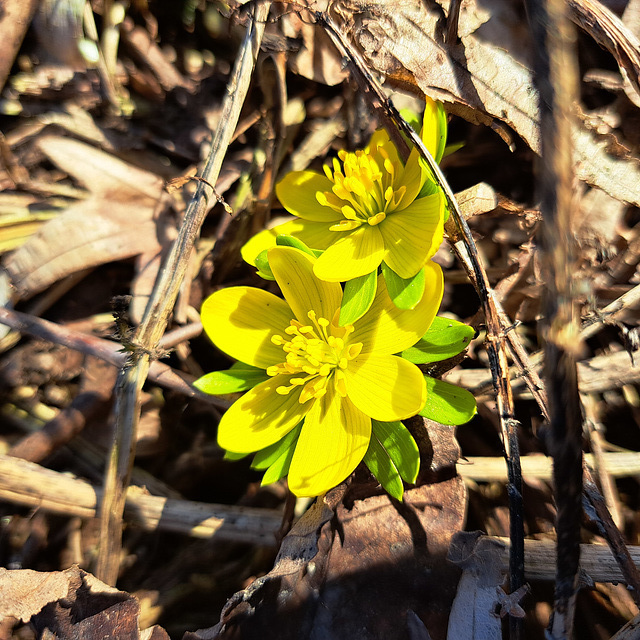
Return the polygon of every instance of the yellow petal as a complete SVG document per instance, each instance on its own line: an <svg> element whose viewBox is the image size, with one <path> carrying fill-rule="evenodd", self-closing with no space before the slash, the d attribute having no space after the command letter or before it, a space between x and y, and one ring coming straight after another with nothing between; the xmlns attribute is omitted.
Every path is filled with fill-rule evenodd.
<svg viewBox="0 0 640 640"><path fill-rule="evenodd" d="M321 495L347 478L363 458L368 447L371 435L371 420L351 403L348 398L342 398L332 389L324 396L316 401L305 419L290 467L288 480L291 491L298 496L314 496Z"/></svg>
<svg viewBox="0 0 640 640"><path fill-rule="evenodd" d="M318 259L314 268L314 272L318 278L331 282L337 282L349 280L373 272L380 264L385 252L382 236L377 226L362 225L362 226L350 232L334 232L342 234L341 238L327 249Z"/></svg>
<svg viewBox="0 0 640 640"><path fill-rule="evenodd" d="M275 389L280 386L287 386L290 376L286 375L279 375L256 386L239 399L225 412L218 426L218 443L223 448L236 453L248 453L260 450L276 442L283 437L300 422L312 407L312 401L302 404L298 402L301 388L294 389L287 395L279 395Z"/></svg>
<svg viewBox="0 0 640 640"><path fill-rule="evenodd" d="M394 144L390 139L388 132L384 129L379 129L375 131L370 140L368 146L370 153L375 156L380 168L382 168L383 163L380 154L375 154L375 149L379 148L383 148L388 155L391 162L395 164L400 161L397 149Z"/></svg>
<svg viewBox="0 0 640 640"><path fill-rule="evenodd" d="M444 198L437 193L430 196L416 200L404 210L392 212L380 225L380 231L384 239L386 254L383 261L402 278L409 278L414 276L422 267L426 260L433 256L442 242L444 225Z"/></svg>
<svg viewBox="0 0 640 640"><path fill-rule="evenodd" d="M276 245L277 227L269 229L264 229L253 236L245 243L241 249L241 254L244 261L251 265L255 265L255 261L257 257L262 251L270 248Z"/></svg>
<svg viewBox="0 0 640 640"><path fill-rule="evenodd" d="M241 249L242 259L249 264L254 265L257 257L262 251L276 246L276 236L281 235L290 235L299 239L312 249L324 250L341 236L329 231L330 223L308 221L296 217L272 228L260 231L249 239Z"/></svg>
<svg viewBox="0 0 640 640"><path fill-rule="evenodd" d="M293 214L306 220L332 222L343 218L342 214L327 206L321 205L316 198L316 192L331 192L333 184L326 176L310 171L295 171L289 173L276 186L276 194L283 207Z"/></svg>
<svg viewBox="0 0 640 640"><path fill-rule="evenodd" d="M421 131L421 137L426 147L434 159L439 160L437 157L439 142L442 134L439 121L438 112L438 106L435 101L427 97L423 119L423 123Z"/></svg>
<svg viewBox="0 0 640 640"><path fill-rule="evenodd" d="M404 209L410 205L416 198L420 192L429 175L428 171L420 160L420 155L416 148L413 148L407 161L404 172L401 173L398 179L397 185L406 185L406 191L402 198L398 204L398 209Z"/></svg>
<svg viewBox="0 0 640 640"><path fill-rule="evenodd" d="M289 304L297 319L305 324L309 323L308 311L313 310L318 317L323 317L331 321L342 300L342 289L338 283L325 282L315 277L313 272L315 259L299 250L288 247L275 247L269 251L268 256L270 265L277 282L286 300Z"/></svg>
<svg viewBox="0 0 640 640"><path fill-rule="evenodd" d="M203 304L201 314L203 326L208 336L217 347L232 357L247 364L265 369L284 360L282 347L271 343L271 335L282 335L293 316L293 312L285 302L272 294L262 290L248 287L231 287L216 292L207 298Z"/></svg>
<svg viewBox="0 0 640 640"><path fill-rule="evenodd" d="M324 250L341 236L328 230L332 223L318 222L300 219L295 219L291 221L277 226L274 230L277 234L290 235L302 241L309 247L313 249Z"/></svg>
<svg viewBox="0 0 640 640"><path fill-rule="evenodd" d="M439 308L443 293L443 277L441 268L435 263L430 261L425 264L425 292L422 299L413 310L402 310L397 308L389 297L383 277L379 275L378 279L376 295L369 311L355 323L355 329L349 338L349 343L363 342L362 353L395 354L416 343L428 329Z"/></svg>
<svg viewBox="0 0 640 640"><path fill-rule="evenodd" d="M399 357L391 355L371 355L358 357L351 362L345 372L345 380L347 395L358 409L374 419L387 422L404 419L413 416L422 409L426 401L426 385L423 375L417 366Z"/></svg>

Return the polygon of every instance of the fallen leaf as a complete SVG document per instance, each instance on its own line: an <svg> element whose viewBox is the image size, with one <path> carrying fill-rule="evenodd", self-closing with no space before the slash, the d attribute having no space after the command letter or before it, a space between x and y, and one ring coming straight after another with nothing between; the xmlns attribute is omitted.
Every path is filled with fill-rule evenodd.
<svg viewBox="0 0 640 640"><path fill-rule="evenodd" d="M6 258L4 264L15 290L21 298L28 298L64 277L81 270L111 261L160 250L158 239L158 225L166 214L168 196L164 192L162 179L151 173L133 166L91 146L76 140L55 136L44 136L37 144L53 163L72 176L90 191L87 199L76 202L63 213L43 224L29 240Z"/></svg>
<svg viewBox="0 0 640 640"><path fill-rule="evenodd" d="M506 3L486 0L482 2L482 11L474 8L478 3L471 0L460 16L459 43L451 45L444 44L441 25L441 13L413 0L398 0L392 4L381 0L341 0L332 6L342 22L345 35L356 42L373 68L386 76L391 83L448 103L448 110L474 123L488 125L495 119L503 121L515 130L536 153L540 153L538 95L534 87L529 63L528 34L521 26L522 20L514 19L513 7ZM637 188L640 177L640 163L633 157L612 157L607 151L607 142L581 127L574 132L576 175L589 184L598 187L616 199L640 206L640 193Z"/></svg>
<svg viewBox="0 0 640 640"><path fill-rule="evenodd" d="M101 640L105 638L125 638L133 640L168 640L170 636L157 624L141 633L138 628L139 604L133 596L103 583L75 565L64 571L58 572L41 572L29 570L8 570L0 567L0 619L12 617L24 622L30 621L40 637L79 638L86 640Z"/></svg>
<svg viewBox="0 0 640 640"><path fill-rule="evenodd" d="M0 567L0 618L13 617L23 622L27 622L31 617L37 613L48 603L65 597L69 588L69 576L64 572L43 573L31 570L8 570Z"/></svg>
<svg viewBox="0 0 640 640"><path fill-rule="evenodd" d="M449 560L463 569L456 596L451 611L448 624L447 640L500 640L502 637L500 612L500 603L507 600L499 591L506 575L501 569L502 564L500 559L504 546L493 540L482 536L481 532L459 532L454 537L448 555Z"/></svg>

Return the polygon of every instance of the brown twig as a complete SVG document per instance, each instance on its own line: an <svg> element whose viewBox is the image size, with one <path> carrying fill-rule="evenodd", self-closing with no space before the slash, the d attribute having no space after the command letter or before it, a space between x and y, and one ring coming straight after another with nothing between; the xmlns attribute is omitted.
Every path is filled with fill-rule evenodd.
<svg viewBox="0 0 640 640"><path fill-rule="evenodd" d="M541 161L539 165L538 185L543 219L542 259L546 283L542 332L545 342L545 375L551 420L549 448L554 458L554 491L557 509L556 526L558 548L554 611L548 629L549 637L558 640L572 637L580 553L579 536L582 511L582 421L575 354L579 347L579 322L572 295L572 276L574 236L571 226L574 174L572 133L574 118L573 110L578 98L578 76L575 47L576 34L564 0L525 0L534 46L535 81L540 97Z"/></svg>
<svg viewBox="0 0 640 640"><path fill-rule="evenodd" d="M109 412L117 370L102 360L90 356L86 360L79 391L73 401L54 418L44 425L42 429L29 434L12 446L7 455L34 462L40 462L59 448L73 439L84 427L86 423L96 416Z"/></svg>
<svg viewBox="0 0 640 640"><path fill-rule="evenodd" d="M101 525L100 546L96 575L107 584L115 584L119 569L123 513L127 489L133 463L137 425L139 418L140 393L149 370L151 352L156 349L167 324L172 309L179 292L195 241L208 210L208 204L211 188L201 181L186 213L178 235L173 245L164 267L160 272L144 317L134 335L133 342L143 348L132 354L131 360L124 368L120 377L116 402L116 431L105 478L104 495L101 511ZM215 184L247 93L271 3L258 0L227 89L217 130L201 177L209 184Z"/></svg>
<svg viewBox="0 0 640 640"><path fill-rule="evenodd" d="M35 337L65 346L90 356L94 356L119 368L124 367L128 355L122 352L122 345L114 342L68 329L63 326L23 313L0 307L0 323L8 326L19 333ZM198 398L224 409L231 405L228 400L200 392L191 385L195 378L187 374L173 369L164 363L153 361L150 366L148 377L151 381L189 397ZM177 336L174 332L168 332L160 342L160 348L169 348ZM196 324L175 331L186 331L179 337L183 340L188 333L200 334L201 326Z"/></svg>
<svg viewBox="0 0 640 640"><path fill-rule="evenodd" d="M589 468L585 464L583 469L584 479L584 492L586 500L592 510L590 514L601 534L607 541L609 546L629 588L629 592L636 604L640 607L640 574L623 539L621 534L614 522L603 498L595 483Z"/></svg>
<svg viewBox="0 0 640 640"><path fill-rule="evenodd" d="M126 492L126 519L147 531L170 531L193 537L274 546L276 533L281 525L282 514L275 510L211 504L150 495L136 486ZM31 507L66 516L75 516L87 519L94 518L102 497L102 490L81 479L45 468L33 463L11 457L0 455L0 500Z"/></svg>

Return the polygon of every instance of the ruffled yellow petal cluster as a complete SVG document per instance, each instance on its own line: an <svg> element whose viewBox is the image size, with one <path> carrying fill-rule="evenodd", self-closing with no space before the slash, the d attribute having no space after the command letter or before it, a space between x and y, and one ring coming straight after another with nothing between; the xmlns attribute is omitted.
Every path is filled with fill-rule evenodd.
<svg viewBox="0 0 640 640"><path fill-rule="evenodd" d="M274 234L293 235L315 249L324 250L315 265L314 272L318 278L331 282L347 281L372 272L384 261L398 276L405 279L413 277L434 254L442 241L444 220L444 199L438 188L430 195L419 197L428 178L415 149L405 165L400 159L396 148L384 130L377 130L366 149L353 152L340 151L331 166L325 165L323 175L313 171L295 171L288 174L276 187L276 193L283 206L298 219L274 228ZM432 154L436 155L438 145L435 107L428 101L423 136Z"/></svg>
<svg viewBox="0 0 640 640"><path fill-rule="evenodd" d="M363 458L371 438L371 420L396 421L415 415L425 405L426 391L424 378L418 367L394 355L411 346L427 331L439 307L443 290L442 273L438 265L430 261L425 266L428 293L413 311L401 310L394 306L380 276L376 296L370 310L354 324L343 327L338 325L342 295L340 284L320 279L315 273L318 261L301 251L287 247L275 247L268 252L269 264L284 296L283 300L265 291L249 287L232 287L216 292L205 301L202 310L203 325L211 340L222 350L237 360L266 370L269 379L250 390L227 410L219 424L218 441L221 447L235 453L251 453L274 444L304 420L289 471L289 488L298 496L319 496L346 478ZM358 228L367 229L381 225L365 222Z"/></svg>

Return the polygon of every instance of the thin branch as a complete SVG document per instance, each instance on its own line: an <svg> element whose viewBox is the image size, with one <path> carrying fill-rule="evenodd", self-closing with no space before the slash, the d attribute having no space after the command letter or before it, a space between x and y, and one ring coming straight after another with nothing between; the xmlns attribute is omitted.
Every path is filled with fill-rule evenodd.
<svg viewBox="0 0 640 640"><path fill-rule="evenodd" d="M8 326L21 334L28 335L70 348L90 356L94 356L119 368L124 366L127 356L122 350L121 344L69 329L61 325L27 314L0 307L0 323ZM200 392L191 383L196 379L186 373L176 370L161 362L152 361L147 377L153 382L189 397L197 398L224 409L228 408L231 403L225 399ZM201 328L195 323L177 330L166 334L160 342L160 347L165 348L178 341L199 333Z"/></svg>
<svg viewBox="0 0 640 640"><path fill-rule="evenodd" d="M149 495L140 488L132 487L126 492L125 513L126 520L148 531L171 531L192 537L273 546L276 542L276 533L281 525L282 513L275 510L202 503ZM0 500L31 507L66 516L75 516L87 519L94 518L103 495L102 490L81 479L73 477L66 473L60 473L20 459L0 455Z"/></svg>
<svg viewBox="0 0 640 640"><path fill-rule="evenodd" d="M554 490L557 509L556 526L558 548L554 611L548 629L548 637L558 640L572 638L580 553L579 538L582 509L582 421L575 354L579 352L579 320L573 298L572 279L574 236L571 221L573 202L574 177L572 132L574 119L574 107L578 99L578 78L575 29L570 21L565 0L525 0L534 47L534 80L539 93L541 146L538 185L543 221L542 263L545 271L544 323L541 328L545 346L545 377L551 418L549 448L554 460Z"/></svg>
<svg viewBox="0 0 640 640"><path fill-rule="evenodd" d="M184 217L179 233L160 273L141 323L134 334L133 343L140 348L132 353L131 361L123 368L119 380L115 411L116 431L105 477L104 497L101 509L101 525L100 546L96 574L104 583L115 584L118 574L120 557L123 514L127 489L133 464L137 424L139 419L140 393L149 371L151 353L155 351L164 332L180 289L195 242L208 210L208 200L213 195L210 185L216 183L227 149L231 141L250 83L271 3L258 0L224 97L219 123L198 187Z"/></svg>
<svg viewBox="0 0 640 640"><path fill-rule="evenodd" d="M504 481L508 478L504 459L499 457L474 457L470 456L457 463L457 471L460 476L479 482ZM598 456L605 470L612 478L632 477L640 475L640 452L622 451L624 452L604 452ZM552 479L552 460L545 455L530 455L521 458L522 471L524 478L535 478L548 481ZM596 461L594 454L585 454L585 461L592 468Z"/></svg>

